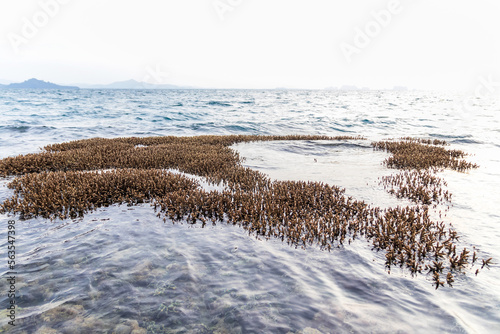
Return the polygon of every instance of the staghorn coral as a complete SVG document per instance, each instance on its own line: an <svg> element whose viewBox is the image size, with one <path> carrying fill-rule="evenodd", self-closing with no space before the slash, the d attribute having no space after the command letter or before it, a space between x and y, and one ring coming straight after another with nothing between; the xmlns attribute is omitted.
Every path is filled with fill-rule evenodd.
<svg viewBox="0 0 500 334"><path fill-rule="evenodd" d="M466 155L463 151L457 150L448 150L443 147L435 145L443 145L447 143L441 141L433 142L421 139L407 138L403 138L399 141L385 141L373 142L372 145L376 150L384 150L389 152L393 155L383 162L390 168L409 169L447 168L463 172L473 168L479 167L475 164L460 159Z"/></svg>
<svg viewBox="0 0 500 334"><path fill-rule="evenodd" d="M463 271L470 262L466 248L457 254L456 247L457 233L451 229L446 230L444 223L431 221L427 206L401 207L382 210L345 196L343 189L318 182L272 181L263 174L243 167L238 154L228 147L237 142L264 140L338 140L361 139L356 137L292 136L202 136L198 137L166 137L97 139L83 140L47 146L43 152L0 160L0 175L21 175L8 185L14 190L14 196L1 204L0 211L18 213L27 218L38 216L49 218L64 218L80 216L99 207L113 204L150 202L160 217L173 221L184 220L192 224L225 222L241 226L256 236L280 239L295 247L316 244L327 250L347 244L361 236L371 241L374 251L385 251L386 265L389 270L396 265L409 269L412 274L432 272L437 288L445 283L439 279L443 269L448 268L447 283L452 286L454 273ZM426 166L439 167L467 166L453 162L465 154L458 151L448 151L413 139L398 143L379 142L374 144L375 149L387 149L396 156L388 165L404 167ZM223 191L206 191L195 181L185 176L166 171L167 167L205 177L212 183L222 183L225 187ZM416 182L424 183L434 195L441 184L423 171ZM389 182L415 182L408 173L407 181L393 180ZM416 197L418 201L428 202L428 198Z"/></svg>
<svg viewBox="0 0 500 334"><path fill-rule="evenodd" d="M395 195L399 198L407 198L417 203L426 205L433 204L438 204L446 201L450 202L452 194L441 188L447 185L445 181L436 175L441 169L448 168L461 172L465 172L471 169L480 167L473 163L469 163L462 159L466 155L463 151L455 150L448 150L443 147L448 144L444 141L406 137L399 140L401 141L381 141L371 143L375 150L384 150L390 152L392 156L384 160L384 164L391 168L401 169L404 171L398 174L387 176L382 178L381 183L388 192Z"/></svg>
<svg viewBox="0 0 500 334"><path fill-rule="evenodd" d="M382 177L381 182L389 193L394 194L399 198L407 198L417 203L428 205L433 203L437 204L446 201L451 202L452 194L446 190L441 189L448 184L441 178L436 176L436 171L433 169L427 169L425 170L406 170L398 174L386 176Z"/></svg>

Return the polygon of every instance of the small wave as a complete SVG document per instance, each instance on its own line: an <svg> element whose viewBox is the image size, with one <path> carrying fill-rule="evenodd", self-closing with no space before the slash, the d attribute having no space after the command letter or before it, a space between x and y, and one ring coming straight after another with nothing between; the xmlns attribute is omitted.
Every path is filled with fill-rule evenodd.
<svg viewBox="0 0 500 334"><path fill-rule="evenodd" d="M184 106L182 102L178 102L178 103L171 105L174 107L180 107Z"/></svg>
<svg viewBox="0 0 500 334"><path fill-rule="evenodd" d="M39 262L32 262L25 265L20 265L20 269L23 273L27 274L31 274L43 271L48 268L50 268L50 264L42 261L37 261Z"/></svg>
<svg viewBox="0 0 500 334"><path fill-rule="evenodd" d="M0 126L0 129L8 131L17 132L19 132L24 133L29 131L31 127L29 126Z"/></svg>
<svg viewBox="0 0 500 334"><path fill-rule="evenodd" d="M466 144L483 144L483 142L472 139L468 139L464 138L462 139L456 139L451 141L451 143Z"/></svg>
<svg viewBox="0 0 500 334"><path fill-rule="evenodd" d="M223 127L225 128L223 129L230 130L231 132L246 133L252 132L255 130L251 127L247 127L239 125L227 125Z"/></svg>
<svg viewBox="0 0 500 334"><path fill-rule="evenodd" d="M338 127L332 126L330 126L329 129L335 131L335 132L348 133L354 133L354 132L349 130Z"/></svg>
<svg viewBox="0 0 500 334"><path fill-rule="evenodd" d="M230 104L225 102L215 101L210 101L206 104L208 105L221 106L233 106Z"/></svg>
<svg viewBox="0 0 500 334"><path fill-rule="evenodd" d="M0 126L0 130L3 131L9 131L19 133L35 132L42 133L50 130L54 130L55 128L56 127L46 126L37 126L22 125L18 126Z"/></svg>
<svg viewBox="0 0 500 334"><path fill-rule="evenodd" d="M462 140L468 138L472 138L472 135L447 135L443 134L431 133L430 136L434 137L447 139L452 140Z"/></svg>

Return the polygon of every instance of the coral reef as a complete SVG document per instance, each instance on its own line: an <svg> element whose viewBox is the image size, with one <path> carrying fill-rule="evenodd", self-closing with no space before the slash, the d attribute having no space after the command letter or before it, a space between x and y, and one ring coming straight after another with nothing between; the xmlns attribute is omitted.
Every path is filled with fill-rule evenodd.
<svg viewBox="0 0 500 334"><path fill-rule="evenodd" d="M374 251L384 250L388 270L395 265L409 269L412 275L425 272L432 273L436 288L445 284L439 277L446 274L446 282L451 286L455 272L462 272L476 257L471 261L468 250L456 251L457 232L430 218L428 205L399 207L382 210L346 196L343 189L318 182L273 181L261 173L242 166L240 156L228 146L238 142L282 140L339 140L362 139L357 137L294 136L201 136L197 137L167 137L96 139L83 140L46 146L42 153L7 158L0 161L0 176L18 175L8 186L14 190L14 195L2 203L0 211L17 213L24 217L64 218L81 216L99 207L120 203L131 204L149 202L163 219L174 221L184 220L192 224L202 224L222 222L238 225L259 237L280 239L295 247L304 247L315 244L327 250L349 244L360 235L371 241ZM431 169L446 168L463 171L477 166L460 159L466 156L464 152L444 149L444 142L405 138L398 142L385 141L372 144L376 150L386 150L393 154L385 162L388 167L406 169L403 174L384 179L385 185L400 188L392 191L398 196L407 197L423 205L450 199L451 194L440 189L444 182L433 175ZM211 183L224 185L224 191L207 191L195 180L165 169L176 169L183 172L205 177Z"/></svg>

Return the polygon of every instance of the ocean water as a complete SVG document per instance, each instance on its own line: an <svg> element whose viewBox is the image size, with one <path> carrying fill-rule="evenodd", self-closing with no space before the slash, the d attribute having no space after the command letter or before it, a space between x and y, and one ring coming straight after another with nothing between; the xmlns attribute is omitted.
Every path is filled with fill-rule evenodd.
<svg viewBox="0 0 500 334"><path fill-rule="evenodd" d="M370 141L407 136L448 140L450 146L470 153L466 160L479 164L480 168L464 173L445 171L441 173L447 182L453 205L446 213L445 222L452 223L460 236L460 246L477 249L480 258L493 257L494 264L474 276L477 264L455 278L454 287L434 288L431 277L423 274L413 278L407 270L393 268L389 274L384 267L384 252L374 253L364 238L330 252L313 247L295 249L277 240L261 240L236 226L221 224L205 227L166 222L158 218L148 203L136 206L117 205L100 209L79 219L60 221L37 219L22 221L17 217L0 216L2 236L0 243L2 258L0 288L0 332L27 333L174 333L500 333L500 193L500 100L473 98L455 93L371 91L363 92L254 90L115 90L44 91L40 90L0 90L0 158L36 152L44 145L78 139L104 137L223 134L279 134L362 135L368 139L349 142L316 141L249 143L235 145L247 166L266 173L273 179L321 181L345 188L348 195L380 207L411 204L386 194L378 179L395 172L382 165L387 153L372 151ZM7 324L7 222L16 219L17 309L16 328ZM0 180L0 201L11 195L5 180Z"/></svg>

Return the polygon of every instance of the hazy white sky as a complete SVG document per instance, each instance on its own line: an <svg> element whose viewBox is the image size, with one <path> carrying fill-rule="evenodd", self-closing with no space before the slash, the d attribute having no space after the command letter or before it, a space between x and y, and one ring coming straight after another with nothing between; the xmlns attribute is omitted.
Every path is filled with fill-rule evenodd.
<svg viewBox="0 0 500 334"><path fill-rule="evenodd" d="M220 0L0 0L0 80L22 81L32 77L63 84L76 83L107 83L130 79L155 83L170 83L203 87L242 88L322 88L330 86L353 85L381 88L403 85L413 88L446 89L469 89L477 85L478 76L500 75L500 2L496 0Z"/></svg>

